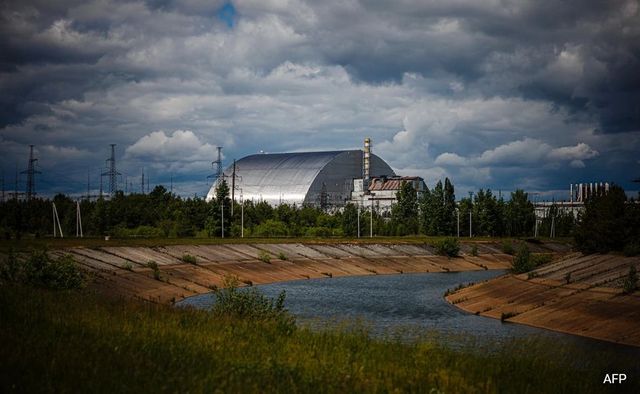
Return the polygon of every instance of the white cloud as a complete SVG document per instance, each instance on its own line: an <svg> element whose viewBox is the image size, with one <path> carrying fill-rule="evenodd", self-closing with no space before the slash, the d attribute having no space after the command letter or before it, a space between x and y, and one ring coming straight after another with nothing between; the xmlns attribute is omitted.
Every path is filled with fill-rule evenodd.
<svg viewBox="0 0 640 394"><path fill-rule="evenodd" d="M175 130L172 134L168 135L163 131L156 131L142 137L132 145L126 148L124 160L141 160L150 161L161 168L173 166L176 168L182 168L185 164L192 163L206 164L214 160L216 155L216 147L211 144L203 142L196 134L189 130Z"/></svg>
<svg viewBox="0 0 640 394"><path fill-rule="evenodd" d="M454 153L445 152L439 155L436 159L434 163L438 165L447 166L463 166L467 164L467 160L461 156Z"/></svg>

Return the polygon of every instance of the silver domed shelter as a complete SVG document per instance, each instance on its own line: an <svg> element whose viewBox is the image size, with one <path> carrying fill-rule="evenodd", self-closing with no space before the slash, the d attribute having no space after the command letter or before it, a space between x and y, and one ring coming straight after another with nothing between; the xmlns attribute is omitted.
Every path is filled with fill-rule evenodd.
<svg viewBox="0 0 640 394"><path fill-rule="evenodd" d="M307 204L318 206L342 206L350 198L353 187L353 180L363 178L363 152L359 150L340 151L262 154L249 155L236 162L236 188L235 199L239 202L241 192L244 200L265 201L272 205L278 205L283 203L300 205ZM396 175L388 164L376 155L371 154L370 177ZM215 189L221 180L217 180L212 186L207 196L207 200L211 200L215 195ZM230 187L233 168L230 166L223 172Z"/></svg>

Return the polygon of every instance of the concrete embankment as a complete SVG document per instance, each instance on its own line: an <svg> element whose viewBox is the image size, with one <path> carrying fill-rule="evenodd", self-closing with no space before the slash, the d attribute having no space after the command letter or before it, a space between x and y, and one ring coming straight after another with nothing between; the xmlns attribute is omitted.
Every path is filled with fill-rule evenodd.
<svg viewBox="0 0 640 394"><path fill-rule="evenodd" d="M248 285L314 278L365 275L463 271L493 269L505 269L511 266L512 257L501 252L499 244L477 242L478 256L471 256L469 244L462 244L462 257L450 258L435 255L433 247L423 244L382 244L324 243L298 244L229 244L207 245L176 245L153 247L125 247L74 248L50 252L55 255L70 254L93 278L90 286L104 293L137 298L162 303L169 303L194 295L209 292L213 286L221 286L226 275L236 276L240 282ZM532 245L537 252L558 253L566 252L566 246L559 244ZM184 255L194 256L196 264L184 262ZM150 261L157 263L157 271L147 266Z"/></svg>
<svg viewBox="0 0 640 394"><path fill-rule="evenodd" d="M640 291L629 294L622 294L622 283L628 272L630 265L635 265L640 272L640 258L611 255L592 255L570 254L559 260L544 266L528 274L508 275L459 290L446 297L449 302L466 311L484 316L527 325L629 345L640 346Z"/></svg>

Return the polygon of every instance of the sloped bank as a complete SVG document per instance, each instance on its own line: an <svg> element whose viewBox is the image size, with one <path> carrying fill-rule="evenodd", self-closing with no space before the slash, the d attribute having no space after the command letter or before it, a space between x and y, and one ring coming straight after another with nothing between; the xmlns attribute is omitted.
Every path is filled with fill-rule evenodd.
<svg viewBox="0 0 640 394"><path fill-rule="evenodd" d="M621 284L631 264L640 270L640 258L614 255L592 255L572 254L528 274L514 275L507 275L468 287L449 294L446 299L457 307L471 313L512 322L618 343L636 346L640 346L640 292L636 291L630 294L623 294Z"/></svg>
<svg viewBox="0 0 640 394"><path fill-rule="evenodd" d="M70 254L93 278L90 286L104 293L137 298L160 303L170 303L194 295L209 292L215 286L220 286L227 275L234 275L245 285L262 284L282 281L328 277L366 275L464 271L509 268L513 257L502 252L498 243L476 243L478 255L472 257L470 244L461 244L462 255L457 258L438 257L431 246L423 244L367 244L337 243L174 245L155 247L123 247L75 248L50 252L55 255ZM532 245L535 251L559 254L567 251L566 245L554 244Z"/></svg>

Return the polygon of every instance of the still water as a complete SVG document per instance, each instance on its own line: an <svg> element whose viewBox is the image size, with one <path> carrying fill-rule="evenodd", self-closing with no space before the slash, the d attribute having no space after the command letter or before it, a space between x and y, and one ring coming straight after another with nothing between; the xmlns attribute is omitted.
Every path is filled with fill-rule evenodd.
<svg viewBox="0 0 640 394"><path fill-rule="evenodd" d="M578 346L592 353L605 351L627 356L640 354L637 348L629 347L512 323L502 323L498 320L475 315L462 311L444 300L443 295L447 289L452 289L462 283L476 283L502 275L502 270L450 273L435 273L346 277L293 281L256 286L260 291L274 299L282 290L286 291L285 307L295 315L298 323L314 328L335 324L352 324L357 321L364 323L371 333L377 336L392 335L396 337L401 335L409 339L428 333L449 338L448 343L455 347L457 341L467 342L471 340L479 344L508 342L516 338L542 337L554 342ZM187 298L179 305L207 308L216 300L212 293Z"/></svg>

